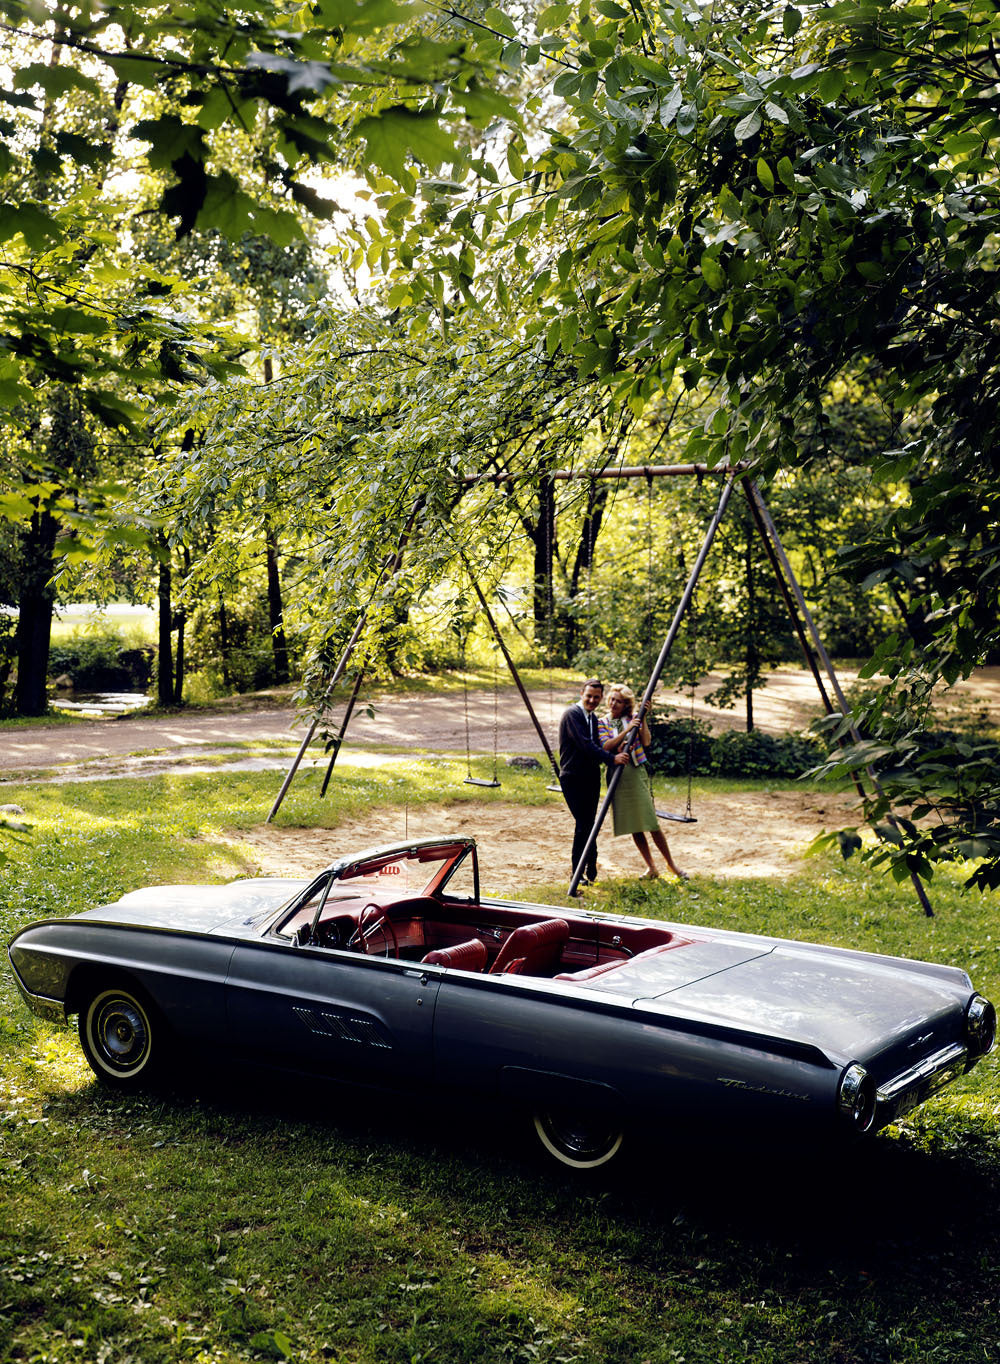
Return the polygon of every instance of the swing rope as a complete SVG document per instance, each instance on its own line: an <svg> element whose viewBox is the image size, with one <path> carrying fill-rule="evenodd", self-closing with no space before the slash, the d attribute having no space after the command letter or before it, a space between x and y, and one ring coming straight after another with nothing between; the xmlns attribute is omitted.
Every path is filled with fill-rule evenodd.
<svg viewBox="0 0 1000 1364"><path fill-rule="evenodd" d="M467 775L463 783L486 788L499 788L501 784L498 778L498 738L499 724L498 701L498 677L495 644L493 652L493 753L492 779L478 778L473 775L471 764L471 742L467 669L467 632L462 635L461 646L461 663L462 669Z"/></svg>

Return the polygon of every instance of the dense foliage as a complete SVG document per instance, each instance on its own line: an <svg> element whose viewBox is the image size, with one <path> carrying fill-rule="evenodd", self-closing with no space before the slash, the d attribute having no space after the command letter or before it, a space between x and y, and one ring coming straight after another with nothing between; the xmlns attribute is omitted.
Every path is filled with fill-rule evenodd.
<svg viewBox="0 0 1000 1364"><path fill-rule="evenodd" d="M331 603L371 604L368 656L390 658L415 601L437 590L462 614L465 562L499 592L515 534L528 539L534 634L554 621L575 652L604 509L593 492L561 499L548 478L558 461L623 462L630 449L716 463L746 459L770 485L818 464L857 474L863 514L847 516L840 568L878 604L860 612L844 582L825 587L836 497L817 521L805 514L797 561L812 573L831 625L885 670L891 683L864 712L858 759L898 772L868 804L877 824L893 802L933 815L939 831L926 837L907 825L890 853L898 873L926 875L960 843L984 854L976 885L1000 884L1000 795L986 765L946 744L932 762L916 743L932 692L996 655L998 629L995 298L997 15L993 0L972 0L963 8L835 0L778 7L606 1L419 13L391 0L300 9L250 2L228 23L196 3L181 19L168 7L43 12L6 0L20 58L9 106L3 179L5 402L31 409L34 383L73 383L89 412L122 428L143 422L143 394L181 396L150 446L166 459L127 514L104 519L104 547L168 521L162 552L193 593L266 544L270 590L281 545L315 619L304 623L318 677L349 625L314 628ZM371 211L339 236L348 292L370 273L369 304L332 307L321 347L284 353L277 383L220 383L235 358L201 316L182 317L176 280L116 254L123 148L140 145L141 208L191 232L296 239L302 210L328 211L303 173L316 162L363 172ZM705 623L751 687L780 645L768 587L743 538ZM5 512L22 519L92 517L108 495L99 479L78 507L64 479L42 480L45 463L11 436ZM386 578L393 551L405 538L408 566ZM940 772L963 768L957 795ZM656 633L651 608L634 637ZM43 561L53 528L39 523Z"/></svg>

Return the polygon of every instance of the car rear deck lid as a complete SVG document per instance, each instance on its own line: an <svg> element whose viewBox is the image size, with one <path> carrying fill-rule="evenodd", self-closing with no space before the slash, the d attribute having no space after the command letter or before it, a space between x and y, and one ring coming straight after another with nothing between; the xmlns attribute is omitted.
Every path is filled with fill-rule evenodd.
<svg viewBox="0 0 1000 1364"><path fill-rule="evenodd" d="M626 996L634 1002L654 998L766 954L772 949L729 941L688 941L672 950L642 953L603 974L581 983L588 988L620 996Z"/></svg>

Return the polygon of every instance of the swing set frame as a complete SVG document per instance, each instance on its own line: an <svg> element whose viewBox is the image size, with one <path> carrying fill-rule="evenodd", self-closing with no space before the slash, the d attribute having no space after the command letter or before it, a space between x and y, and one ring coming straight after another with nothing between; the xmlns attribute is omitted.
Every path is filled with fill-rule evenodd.
<svg viewBox="0 0 1000 1364"><path fill-rule="evenodd" d="M754 527L760 537L786 607L803 658L812 675L827 715L837 713L849 724L841 745L860 742L860 735L850 718L850 708L760 489L744 463L717 467L695 464L548 471L543 477L555 481L644 478L648 481L663 477L720 477L724 479L720 497L639 704L638 716L645 716L684 619L691 606L696 586L738 482L748 503ZM458 550L491 633L513 679L558 782L560 768L493 615L463 551ZM611 806L622 770L618 764L610 770L608 786L586 844L569 883L568 895L577 896L588 857ZM372 594L372 599L385 578L398 571L423 499L415 504L394 555L387 557ZM318 713L304 738L266 820L273 820L321 720ZM363 609L323 696L326 701L344 671L363 630L369 609ZM343 741L360 680L360 673L333 749L323 789L324 793ZM499 484L513 480L510 474L469 475L461 480L465 485ZM935 913L916 871L909 873L915 894L927 918ZM877 775L870 766L863 772L875 793L883 793ZM862 799L867 793L861 771L853 772L853 782ZM629 753L636 742L638 730L633 731L623 750ZM885 822L895 827L897 818L890 812Z"/></svg>

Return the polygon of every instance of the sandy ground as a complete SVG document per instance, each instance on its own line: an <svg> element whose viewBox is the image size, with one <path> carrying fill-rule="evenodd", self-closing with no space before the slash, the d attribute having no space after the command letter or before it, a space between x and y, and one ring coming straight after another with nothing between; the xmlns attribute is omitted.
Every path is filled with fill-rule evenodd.
<svg viewBox="0 0 1000 1364"><path fill-rule="evenodd" d="M428 806L409 812L403 809L375 811L358 820L347 820L335 830L262 825L231 840L249 850L259 873L274 875L310 875L337 857L380 843L415 837L470 835L477 839L484 892L501 895L519 895L527 885L569 880L572 821L560 798L554 794L546 808L481 802ZM740 878L782 878L801 869L806 846L819 832L856 822L851 798L845 795L780 790L705 797L698 799L695 824L662 823L676 861L687 873ZM609 829L599 837L599 879L636 878L646 870L630 838L614 839Z"/></svg>
<svg viewBox="0 0 1000 1364"><path fill-rule="evenodd" d="M3 784L25 780L67 780L204 770L221 771L250 767L275 770L275 794L303 733L291 708L82 722L74 726L11 728L0 733L0 804ZM401 837L462 833L474 834L480 845L484 889L497 894L518 894L524 885L568 880L572 823L560 798L553 794L547 806L534 808L495 802L459 802L453 805L375 812L332 831L265 825L231 839L246 849L251 864L266 874L308 874L342 854ZM818 833L858 822L853 795L822 795L794 789L698 797L695 824L663 823L677 861L688 873L735 877L782 877L801 867L805 847ZM341 760L378 769L425 753L460 754L465 749L465 709L461 695L410 695L378 699L373 717L358 715L351 727ZM500 755L529 754L544 758L541 743L515 690L506 688L496 697L484 691L469 695L469 734L472 752L490 754L495 744ZM806 671L787 669L774 673L755 699L755 721L766 733L802 730L821 709L812 677ZM987 669L959 691L961 707L983 713L984 723L1000 724L1000 669ZM615 840L609 831L598 840L601 877L635 877L645 869L630 839ZM561 710L573 697L535 693L531 700L553 748ZM693 712L719 729L744 725L743 711L719 711L704 703L711 681L700 687ZM283 750L240 751L227 767L198 768L198 762L231 746L278 741ZM318 743L308 752L302 771L326 766ZM689 712L690 698L667 694L659 700ZM664 792L657 801L661 808L675 808ZM840 676L846 689L855 679L846 672Z"/></svg>

